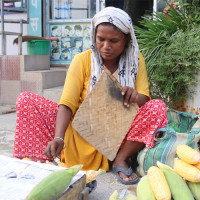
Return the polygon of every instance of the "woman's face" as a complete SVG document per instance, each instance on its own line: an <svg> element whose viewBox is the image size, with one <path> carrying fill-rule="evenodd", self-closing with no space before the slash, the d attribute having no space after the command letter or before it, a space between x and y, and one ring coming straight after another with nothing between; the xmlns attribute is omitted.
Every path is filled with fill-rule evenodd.
<svg viewBox="0 0 200 200"><path fill-rule="evenodd" d="M123 51L125 47L127 40L127 38L123 32L116 28L112 25L104 25L100 24L97 28L96 37L96 42L97 48L104 61L113 60L118 59Z"/></svg>

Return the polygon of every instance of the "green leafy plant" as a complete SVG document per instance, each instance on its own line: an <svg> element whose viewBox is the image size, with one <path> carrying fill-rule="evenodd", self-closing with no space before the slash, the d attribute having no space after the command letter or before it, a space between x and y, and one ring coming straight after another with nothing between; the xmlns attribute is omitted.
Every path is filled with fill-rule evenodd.
<svg viewBox="0 0 200 200"><path fill-rule="evenodd" d="M176 0L176 2L178 5L178 7L185 15L191 22L191 23L198 24L200 23L200 0Z"/></svg>
<svg viewBox="0 0 200 200"><path fill-rule="evenodd" d="M148 17L144 17L144 20L140 21L140 24L145 28L142 28L135 26L135 31L140 47L140 49L145 59L147 67L148 74L150 78L154 72L154 70L153 63L157 60L160 55L165 49L169 44L169 40L170 36L174 34L177 30L186 30L188 26L188 22L187 18L185 18L184 14L182 14L176 10L172 7L171 6L171 11L169 11L168 17L164 16L163 13L154 13L153 16L154 20Z"/></svg>
<svg viewBox="0 0 200 200"><path fill-rule="evenodd" d="M163 50L159 56L152 65L155 71L152 76L153 83L151 89L152 94L154 98L159 98L164 100L171 108L176 108L177 104L180 100L184 100L191 96L194 92L194 87L189 87L196 85L198 82L196 75L200 69L200 28L198 27L187 31L179 30L171 36L168 40L169 45Z"/></svg>
<svg viewBox="0 0 200 200"><path fill-rule="evenodd" d="M152 18L146 17L140 22L143 28L134 26L140 49L146 62L150 85L152 98L161 98L169 107L177 109L177 102L184 101L194 93L194 91L191 86L197 84L196 75L200 68L200 37L199 33L200 29L199 27L200 19L199 15L200 11L200 0L176 0L177 10L167 3L171 8L165 16L161 13L153 13Z"/></svg>

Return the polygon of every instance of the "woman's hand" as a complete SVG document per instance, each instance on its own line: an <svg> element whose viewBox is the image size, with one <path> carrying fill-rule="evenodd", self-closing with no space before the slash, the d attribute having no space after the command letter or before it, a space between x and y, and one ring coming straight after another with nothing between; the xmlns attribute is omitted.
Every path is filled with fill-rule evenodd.
<svg viewBox="0 0 200 200"><path fill-rule="evenodd" d="M59 105L56 120L55 136L54 140L50 141L47 146L44 153L46 156L52 159L54 159L59 155L62 150L64 146L65 145L64 140L61 139L64 138L65 134L66 131L69 124L72 113L71 109L68 107L64 105Z"/></svg>
<svg viewBox="0 0 200 200"><path fill-rule="evenodd" d="M126 86L125 85L122 89L121 93L124 97L124 105L128 107L132 104L137 102L137 101L139 94L136 90L130 87Z"/></svg>
<svg viewBox="0 0 200 200"><path fill-rule="evenodd" d="M140 94L134 89L128 86L124 86L122 89L121 93L124 97L124 105L128 107L132 104L134 103L138 103L136 104L140 107L142 106L149 100L148 97L142 94Z"/></svg>
<svg viewBox="0 0 200 200"><path fill-rule="evenodd" d="M64 146L64 141L63 141L59 139L55 139L51 141L50 141L47 146L44 153L46 156L52 159L55 159L57 156L58 158L58 156L62 150Z"/></svg>

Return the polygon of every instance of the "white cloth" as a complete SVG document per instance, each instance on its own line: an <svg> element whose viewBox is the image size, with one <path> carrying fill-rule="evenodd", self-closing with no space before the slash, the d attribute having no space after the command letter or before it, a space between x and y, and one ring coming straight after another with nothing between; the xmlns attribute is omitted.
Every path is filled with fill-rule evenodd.
<svg viewBox="0 0 200 200"><path fill-rule="evenodd" d="M91 61L91 67L90 88L90 92L94 86L101 76L103 63L102 59L96 45L95 39L96 31L96 27L100 24L104 22L106 22L110 23L114 25L124 33L126 34L130 33L131 39L128 45L123 52L120 57L118 69L118 80L122 86L129 86L134 88L135 86L135 82L138 70L139 60L139 49L137 41L134 32L132 21L128 14L122 10L114 7L106 7L106 8L97 13L93 18L91 24L91 39L92 43L91 50L92 48Z"/></svg>

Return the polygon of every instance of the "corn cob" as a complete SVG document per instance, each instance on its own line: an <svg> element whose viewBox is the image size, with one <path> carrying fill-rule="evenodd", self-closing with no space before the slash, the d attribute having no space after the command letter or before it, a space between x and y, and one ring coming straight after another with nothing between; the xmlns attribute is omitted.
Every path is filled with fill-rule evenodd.
<svg viewBox="0 0 200 200"><path fill-rule="evenodd" d="M116 189L111 195L109 198L109 200L117 200L118 196L118 191Z"/></svg>
<svg viewBox="0 0 200 200"><path fill-rule="evenodd" d="M26 198L26 200L51 200L55 198L63 192L65 192L64 191L70 183L72 179L78 172L82 167L84 165L76 165L66 169L55 171L50 174L41 181L34 187Z"/></svg>
<svg viewBox="0 0 200 200"><path fill-rule="evenodd" d="M57 164L61 163L60 159L57 157L54 159L54 162L58 163Z"/></svg>
<svg viewBox="0 0 200 200"><path fill-rule="evenodd" d="M132 195L131 193L127 195L126 200L137 200L137 198L133 193Z"/></svg>
<svg viewBox="0 0 200 200"><path fill-rule="evenodd" d="M30 160L32 159L26 157L26 158L21 159L23 160L32 161Z"/></svg>
<svg viewBox="0 0 200 200"><path fill-rule="evenodd" d="M156 200L155 198L152 190L149 183L148 176L144 176L139 182L137 186L137 196L138 200Z"/></svg>
<svg viewBox="0 0 200 200"><path fill-rule="evenodd" d="M196 168L200 169L200 162L194 165Z"/></svg>
<svg viewBox="0 0 200 200"><path fill-rule="evenodd" d="M186 183L181 176L180 176L170 167L160 162L157 162L158 167L159 167L164 174L170 188L171 193L174 200L194 200L192 193Z"/></svg>
<svg viewBox="0 0 200 200"><path fill-rule="evenodd" d="M101 169L97 170L99 171L92 170L86 171L86 184L91 182L95 180L96 180L97 176L102 174L106 173L106 171Z"/></svg>
<svg viewBox="0 0 200 200"><path fill-rule="evenodd" d="M200 170L195 167L194 166L187 163L177 158L175 158L174 167L175 172L177 173L184 178L189 181L194 182L200 182Z"/></svg>
<svg viewBox="0 0 200 200"><path fill-rule="evenodd" d="M179 158L187 163L192 164L198 164L196 163L200 162L200 153L196 150L187 145L183 144L185 145L179 145L177 148L176 152Z"/></svg>
<svg viewBox="0 0 200 200"><path fill-rule="evenodd" d="M188 182L189 187L192 193L196 200L200 200L200 182L198 183Z"/></svg>
<svg viewBox="0 0 200 200"><path fill-rule="evenodd" d="M157 200L171 200L171 194L170 189L167 182L165 177L163 173L159 168L155 166L151 166L148 170L148 172L147 172L149 180L150 186Z"/></svg>
<svg viewBox="0 0 200 200"><path fill-rule="evenodd" d="M67 164L63 162L59 162L61 163L58 163L58 167L59 166L63 167L68 168Z"/></svg>
<svg viewBox="0 0 200 200"><path fill-rule="evenodd" d="M96 180L96 178L98 175L95 170L88 170L90 171L86 171L86 183L89 183L95 180Z"/></svg>

